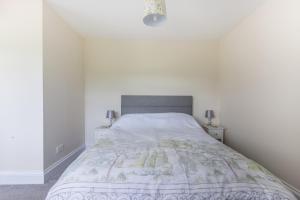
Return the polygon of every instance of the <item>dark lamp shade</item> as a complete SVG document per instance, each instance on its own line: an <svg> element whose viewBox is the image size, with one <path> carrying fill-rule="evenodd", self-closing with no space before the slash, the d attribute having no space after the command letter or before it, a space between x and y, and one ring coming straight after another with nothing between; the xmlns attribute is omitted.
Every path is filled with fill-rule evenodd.
<svg viewBox="0 0 300 200"><path fill-rule="evenodd" d="M115 112L112 110L108 110L106 114L106 118L109 119L115 119L116 117Z"/></svg>
<svg viewBox="0 0 300 200"><path fill-rule="evenodd" d="M216 118L215 117L215 115L213 110L207 110L205 113L205 118L210 119Z"/></svg>

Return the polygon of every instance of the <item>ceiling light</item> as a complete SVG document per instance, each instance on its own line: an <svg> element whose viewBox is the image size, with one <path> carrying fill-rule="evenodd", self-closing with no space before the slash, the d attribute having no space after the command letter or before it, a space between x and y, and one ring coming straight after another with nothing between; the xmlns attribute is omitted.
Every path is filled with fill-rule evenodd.
<svg viewBox="0 0 300 200"><path fill-rule="evenodd" d="M150 26L157 26L159 25L166 20L166 7L165 0L144 0L145 4L144 16L143 21L145 25Z"/></svg>

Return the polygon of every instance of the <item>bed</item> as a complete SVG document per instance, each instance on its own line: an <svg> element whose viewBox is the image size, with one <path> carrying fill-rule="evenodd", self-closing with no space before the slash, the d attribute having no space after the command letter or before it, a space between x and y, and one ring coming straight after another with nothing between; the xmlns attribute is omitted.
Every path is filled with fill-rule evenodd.
<svg viewBox="0 0 300 200"><path fill-rule="evenodd" d="M110 134L97 140L95 145L80 155L68 168L48 193L47 200L224 200L284 200L297 200L285 187L281 181L260 165L224 145L206 134L192 116L192 97L146 96L122 96L122 115L110 129Z"/></svg>

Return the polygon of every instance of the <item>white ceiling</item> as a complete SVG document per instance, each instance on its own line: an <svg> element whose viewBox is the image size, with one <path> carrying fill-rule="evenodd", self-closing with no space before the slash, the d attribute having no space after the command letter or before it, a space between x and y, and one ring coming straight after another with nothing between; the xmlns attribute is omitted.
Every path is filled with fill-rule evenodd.
<svg viewBox="0 0 300 200"><path fill-rule="evenodd" d="M218 38L230 30L245 17L255 10L264 0L166 0L168 18L166 23L159 27L154 28L145 26L142 22L144 2L143 0L47 0L57 13L63 17L67 23L84 36L118 38L162 38L185 39L209 39Z"/></svg>

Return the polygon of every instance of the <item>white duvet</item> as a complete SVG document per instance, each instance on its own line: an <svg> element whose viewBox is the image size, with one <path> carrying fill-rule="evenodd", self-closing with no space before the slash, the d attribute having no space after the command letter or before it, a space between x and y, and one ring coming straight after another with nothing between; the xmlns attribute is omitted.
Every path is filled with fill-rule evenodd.
<svg viewBox="0 0 300 200"><path fill-rule="evenodd" d="M111 134L98 140L94 147L85 151L66 171L48 194L47 200L197 200L216 199L221 200L225 199L238 200L246 199L265 200L296 200L294 196L284 187L278 178L259 165L208 136L191 116L181 114L152 114L148 115L128 115L121 118L111 129Z"/></svg>

